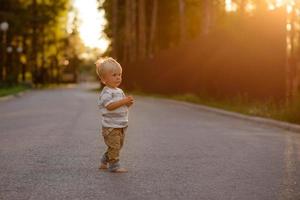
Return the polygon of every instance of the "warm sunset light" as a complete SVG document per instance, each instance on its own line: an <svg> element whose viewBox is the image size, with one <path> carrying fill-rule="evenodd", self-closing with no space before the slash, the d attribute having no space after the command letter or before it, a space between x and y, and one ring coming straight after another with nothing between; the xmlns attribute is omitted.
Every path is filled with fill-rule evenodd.
<svg viewBox="0 0 300 200"><path fill-rule="evenodd" d="M237 4L236 4L230 0L225 0L225 10L228 12L233 12L237 11Z"/></svg>
<svg viewBox="0 0 300 200"><path fill-rule="evenodd" d="M268 0L267 3L268 1L268 7L271 11L272 10L276 8L280 7L284 5L295 5L295 0L274 0L276 1L272 0Z"/></svg>
<svg viewBox="0 0 300 200"><path fill-rule="evenodd" d="M280 7L281 6L285 3L284 0L276 0L275 5L277 6L275 7Z"/></svg>
<svg viewBox="0 0 300 200"><path fill-rule="evenodd" d="M252 2L247 2L246 6L245 7L246 12L251 13L256 9L254 8L256 8L254 3Z"/></svg>
<svg viewBox="0 0 300 200"><path fill-rule="evenodd" d="M269 10L273 10L277 8L282 6L286 6L287 12L290 13L295 5L296 5L296 0L266 0L268 7ZM237 4L231 0L225 0L225 10L228 12L235 12L239 9ZM249 1L246 2L245 10L249 13L253 12L256 8L254 1L249 0Z"/></svg>
<svg viewBox="0 0 300 200"><path fill-rule="evenodd" d="M0 0L0 200L33 199L82 199L86 200L115 199L130 200L134 199L267 200L300 200L300 0Z"/></svg>
<svg viewBox="0 0 300 200"><path fill-rule="evenodd" d="M98 48L103 52L108 48L109 42L105 35L103 33L104 26L106 23L106 21L104 17L104 11L100 12L99 12L98 8L98 4L97 0L74 0L74 5L75 7L78 11L80 23L80 27L79 29L80 35L82 39L86 46L93 48Z"/></svg>

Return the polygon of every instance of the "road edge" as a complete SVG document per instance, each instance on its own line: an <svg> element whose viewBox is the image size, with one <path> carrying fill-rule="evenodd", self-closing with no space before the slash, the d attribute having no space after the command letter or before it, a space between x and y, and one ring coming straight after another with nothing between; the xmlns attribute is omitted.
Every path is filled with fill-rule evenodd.
<svg viewBox="0 0 300 200"><path fill-rule="evenodd" d="M0 97L0 102L5 101L7 101L13 99L18 98L23 96L31 90L27 90L25 91L24 91L14 94Z"/></svg>
<svg viewBox="0 0 300 200"><path fill-rule="evenodd" d="M175 100L171 99L165 99L163 100L174 102L179 103L179 102L186 105L196 107L202 110L215 113L222 115L240 119L245 120L251 121L262 124L270 125L276 127L281 128L286 130L295 132L300 133L300 125L295 124L288 122L281 121L273 119L260 117L247 115L230 111L225 110L221 109L198 104L188 102Z"/></svg>

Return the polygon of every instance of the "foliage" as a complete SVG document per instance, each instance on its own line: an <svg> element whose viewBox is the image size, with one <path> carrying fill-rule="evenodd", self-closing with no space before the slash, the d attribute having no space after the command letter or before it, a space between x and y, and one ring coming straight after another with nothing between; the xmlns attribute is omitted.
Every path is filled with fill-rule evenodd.
<svg viewBox="0 0 300 200"><path fill-rule="evenodd" d="M74 31L71 37L72 42L69 42L69 35L66 30L68 15L71 8L70 0L58 0L54 1L50 0L0 0L0 22L5 21L9 23L9 28L6 34L6 42L1 44L1 54L4 58L0 66L5 68L0 71L0 82L8 82L17 83L19 74L22 73L23 81L29 81L36 83L57 82L61 81L61 75L64 70L64 60L73 59L78 56L79 51L72 48L77 48L75 44L82 45ZM12 46L13 50L10 54L5 52L6 46ZM30 72L32 80L24 80L26 72ZM22 47L22 52L17 51L17 47ZM4 33L1 31L1 38L4 38Z"/></svg>
<svg viewBox="0 0 300 200"><path fill-rule="evenodd" d="M30 88L29 87L28 85L22 85L18 84L20 85L5 85L7 86L1 85L0 88L0 97L10 95L16 94L18 93L26 90Z"/></svg>

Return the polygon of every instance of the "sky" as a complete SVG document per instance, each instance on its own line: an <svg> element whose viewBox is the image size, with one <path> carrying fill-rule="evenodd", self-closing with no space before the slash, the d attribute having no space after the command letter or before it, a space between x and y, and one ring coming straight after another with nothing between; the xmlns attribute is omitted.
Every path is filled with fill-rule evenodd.
<svg viewBox="0 0 300 200"><path fill-rule="evenodd" d="M78 11L78 16L80 23L79 32L82 39L85 45L92 48L98 48L102 51L105 51L108 45L109 45L109 41L106 38L104 33L103 32L104 26L106 22L104 15L104 11L99 11L98 8L98 4L97 0L73 0L74 4L74 6Z"/></svg>

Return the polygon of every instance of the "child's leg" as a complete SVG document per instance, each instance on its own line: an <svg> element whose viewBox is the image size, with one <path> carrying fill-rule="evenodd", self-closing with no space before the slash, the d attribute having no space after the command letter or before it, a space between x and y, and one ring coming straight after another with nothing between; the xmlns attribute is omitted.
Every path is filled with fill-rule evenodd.
<svg viewBox="0 0 300 200"><path fill-rule="evenodd" d="M110 164L109 169L112 171L116 170L119 168L120 168L119 162L119 158L120 150L123 144L123 133L122 129L116 128L103 128L103 134L105 143L108 147L106 154L105 152L105 157L106 161Z"/></svg>
<svg viewBox="0 0 300 200"><path fill-rule="evenodd" d="M120 138L120 149L122 149L124 142L125 137L125 133L127 128L123 128L121 129Z"/></svg>
<svg viewBox="0 0 300 200"><path fill-rule="evenodd" d="M106 151L102 156L101 161L101 165L100 163L99 169L107 169L108 167L108 155L107 157L108 147ZM106 136L111 132L113 128L104 128L103 126L102 131L102 135L104 138L104 142L106 137Z"/></svg>
<svg viewBox="0 0 300 200"><path fill-rule="evenodd" d="M101 163L99 167L100 170L103 170L108 169L108 160L106 154L106 152L105 152L101 159Z"/></svg>
<svg viewBox="0 0 300 200"><path fill-rule="evenodd" d="M108 148L105 153L103 155L101 159L101 163L103 164L107 164L108 163L108 159L107 154Z"/></svg>

